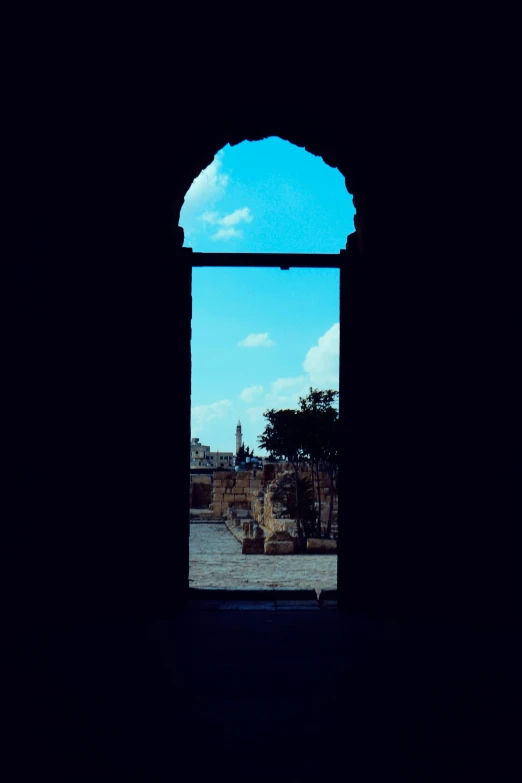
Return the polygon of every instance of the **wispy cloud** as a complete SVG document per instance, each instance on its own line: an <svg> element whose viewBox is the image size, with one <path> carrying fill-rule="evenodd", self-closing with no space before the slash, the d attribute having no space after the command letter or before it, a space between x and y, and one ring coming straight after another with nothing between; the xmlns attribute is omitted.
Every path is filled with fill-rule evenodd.
<svg viewBox="0 0 522 783"><path fill-rule="evenodd" d="M209 223L213 225L219 222L219 213L215 211L207 211L200 216L202 221Z"/></svg>
<svg viewBox="0 0 522 783"><path fill-rule="evenodd" d="M291 378L279 378L270 385L270 391L265 394L266 407L283 408L297 408L300 397L305 396L308 391L307 376L298 376Z"/></svg>
<svg viewBox="0 0 522 783"><path fill-rule="evenodd" d="M266 407L283 408L298 408L299 398L304 397L309 393L310 386L323 389L328 388L338 389L339 383L339 323L335 323L326 333L319 338L317 344L309 349L302 365L306 375L276 379L270 386L270 391L265 394Z"/></svg>
<svg viewBox="0 0 522 783"><path fill-rule="evenodd" d="M246 338L238 343L239 346L246 347L269 347L274 345L274 341L269 338L269 333L250 333Z"/></svg>
<svg viewBox="0 0 522 783"><path fill-rule="evenodd" d="M244 208L237 209L233 212L225 216L218 221L223 225L228 226L234 225L242 221L248 222L252 222L253 217L248 207L242 207Z"/></svg>
<svg viewBox="0 0 522 783"><path fill-rule="evenodd" d="M233 403L229 400L225 399L210 404L204 405L194 406L191 411L191 430L199 432L211 421L217 419L224 419L230 411Z"/></svg>
<svg viewBox="0 0 522 783"><path fill-rule="evenodd" d="M242 400L248 403L251 402L263 392L264 387L260 385L254 385L244 389L239 396Z"/></svg>
<svg viewBox="0 0 522 783"><path fill-rule="evenodd" d="M233 226L243 221L248 223L252 222L253 217L250 211L249 207L243 207L221 217L218 211L207 211L201 215L201 219L205 222L215 225L216 224L224 226Z"/></svg>
<svg viewBox="0 0 522 783"><path fill-rule="evenodd" d="M280 378L275 381L271 384L271 393L276 395L281 393L282 390L302 385L306 380L306 376L299 376L292 378Z"/></svg>
<svg viewBox="0 0 522 783"><path fill-rule="evenodd" d="M335 323L323 336L319 338L317 345L310 348L303 363L303 369L309 374L311 383L321 386L329 385L334 386L338 386L339 380L339 353L340 327L339 323Z"/></svg>
<svg viewBox="0 0 522 783"><path fill-rule="evenodd" d="M243 232L239 229L233 228L242 221L249 223L253 220L249 207L243 207L221 217L219 212L210 210L203 213L200 219L207 224L223 226L210 238L214 240L227 240L231 238L243 238Z"/></svg>
<svg viewBox="0 0 522 783"><path fill-rule="evenodd" d="M232 227L229 228L223 228L219 229L216 233L211 236L211 239L216 240L227 240L233 238L243 238L243 232Z"/></svg>

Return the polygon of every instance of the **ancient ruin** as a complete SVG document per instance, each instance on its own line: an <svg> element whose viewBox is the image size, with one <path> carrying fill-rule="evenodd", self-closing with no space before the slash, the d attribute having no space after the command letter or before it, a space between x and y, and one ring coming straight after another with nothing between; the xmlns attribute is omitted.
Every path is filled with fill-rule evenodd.
<svg viewBox="0 0 522 783"><path fill-rule="evenodd" d="M301 551L298 540L298 525L295 513L295 480L292 466L285 462L265 463L264 469L246 472L218 471L212 474L190 475L190 512L192 521L224 522L232 533L241 541L243 554L293 554ZM325 469L319 472L319 499L314 499L309 505L310 512L317 515L321 505L321 537L306 535L303 550L311 554L328 554L337 552L338 510L337 481L331 478ZM300 480L309 478L310 467L303 463L298 471ZM327 538L328 520L331 512L330 538Z"/></svg>
<svg viewBox="0 0 522 783"><path fill-rule="evenodd" d="M274 532L287 531L293 536L297 536L296 519L291 517L289 510L293 501L291 495L291 486L287 479L293 477L293 469L290 464L282 463L266 463L263 470L250 473L218 472L214 474L212 493L212 509L217 519L225 516L229 510L248 509L252 514L253 519L269 531ZM326 471L319 471L321 509L321 531L325 534L332 494L331 480ZM338 507L337 488L334 481L332 523L332 537L337 537L338 519ZM309 465L302 464L299 471L299 476L309 476Z"/></svg>

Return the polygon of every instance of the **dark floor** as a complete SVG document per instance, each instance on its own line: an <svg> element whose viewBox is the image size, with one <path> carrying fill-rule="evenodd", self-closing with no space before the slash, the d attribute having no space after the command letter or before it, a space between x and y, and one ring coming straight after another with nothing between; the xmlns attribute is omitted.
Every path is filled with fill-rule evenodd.
<svg viewBox="0 0 522 783"><path fill-rule="evenodd" d="M28 763L34 775L54 781L142 780L317 781L339 774L343 780L398 780L408 771L418 780L467 780L479 771L496 780L511 780L519 744L520 638L509 635L414 626L400 627L310 604L266 608L247 602L227 609L226 602L199 602L166 621L108 629L78 626L72 631L35 636L25 651L25 690L19 705L23 742L19 771Z"/></svg>

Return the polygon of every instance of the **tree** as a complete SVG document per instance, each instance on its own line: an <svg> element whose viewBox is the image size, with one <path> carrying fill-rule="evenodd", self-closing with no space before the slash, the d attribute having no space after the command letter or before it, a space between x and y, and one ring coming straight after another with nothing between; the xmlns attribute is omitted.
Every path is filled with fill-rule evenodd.
<svg viewBox="0 0 522 783"><path fill-rule="evenodd" d="M239 449L236 456L236 461L238 464L243 463L245 462L246 454L245 449L243 444L242 444Z"/></svg>
<svg viewBox="0 0 522 783"><path fill-rule="evenodd" d="M265 412L264 416L267 421L264 432L258 439L260 446L268 452L272 458L285 460L291 463L294 469L295 479L297 525L300 547L304 548L304 539L310 535L322 537L321 516L320 471L321 463L326 463L331 485L330 507L326 532L326 538L330 537L333 511L334 483L336 477L339 433L338 412L333 404L339 392L332 390L320 391L310 388L309 395L299 399L299 410L286 409L277 411L272 409ZM302 504L299 497L300 485L298 478L299 463L305 460L311 465L313 493L317 492L317 511L311 522L308 520L305 531L301 512Z"/></svg>
<svg viewBox="0 0 522 783"><path fill-rule="evenodd" d="M248 445L245 449L244 444L242 444L236 456L236 464L246 464L246 458L248 457L251 459L255 457L254 452L252 448L252 451Z"/></svg>
<svg viewBox="0 0 522 783"><path fill-rule="evenodd" d="M321 518L320 469L321 463L327 463L331 484L330 506L326 537L330 537L333 508L334 480L335 467L337 463L338 412L333 404L338 395L338 391L330 390L321 391L310 387L309 395L299 399L301 429L302 427L302 448L311 467L312 477L312 485L314 485L314 471L317 485L318 510L315 533L318 537L322 536Z"/></svg>

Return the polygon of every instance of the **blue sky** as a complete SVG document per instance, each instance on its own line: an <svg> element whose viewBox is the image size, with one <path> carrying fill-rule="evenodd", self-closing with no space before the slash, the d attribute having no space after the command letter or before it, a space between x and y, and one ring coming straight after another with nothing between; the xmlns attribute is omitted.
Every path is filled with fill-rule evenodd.
<svg viewBox="0 0 522 783"><path fill-rule="evenodd" d="M260 453L257 438L264 428L263 410L296 406L300 395L306 394L309 388L338 388L339 330L339 271L334 269L238 269L194 268L192 280L193 311L192 330L192 411L191 434L215 450L234 451L236 420L241 419L244 442ZM194 182L185 199L179 221L185 232L185 245L198 252L271 252L336 253L345 246L347 234L353 231L354 208L341 174L313 155L276 137L257 142L246 142L221 150Z"/></svg>

